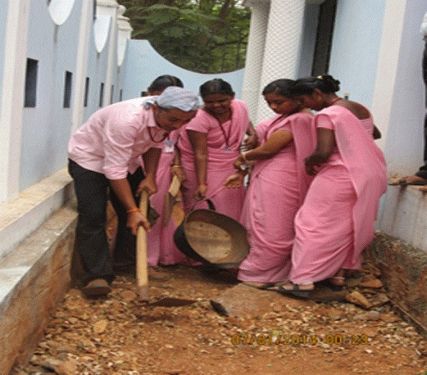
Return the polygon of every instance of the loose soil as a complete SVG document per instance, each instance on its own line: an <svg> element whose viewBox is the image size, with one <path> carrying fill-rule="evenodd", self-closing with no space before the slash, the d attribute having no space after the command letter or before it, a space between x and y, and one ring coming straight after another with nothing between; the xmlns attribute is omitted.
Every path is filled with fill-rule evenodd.
<svg viewBox="0 0 427 375"><path fill-rule="evenodd" d="M414 328L396 315L388 301L368 311L349 303L315 303L288 298L271 291L262 291L272 297L262 314L251 313L251 306L246 306L247 313L236 316L221 316L212 309L210 302L236 284L224 270L217 274L207 273L197 268L175 266L162 268L150 279L150 297L153 301L166 296L197 300L192 305L177 307L148 306L139 301L135 293L135 281L132 275L123 275L116 278L110 298L94 300L86 300L77 289L71 289L52 317L43 338L27 366L15 367L13 375L54 373L66 375L77 374L153 375L266 374L336 375L358 374L381 375L427 375L427 342ZM362 293L369 295L369 290Z"/></svg>

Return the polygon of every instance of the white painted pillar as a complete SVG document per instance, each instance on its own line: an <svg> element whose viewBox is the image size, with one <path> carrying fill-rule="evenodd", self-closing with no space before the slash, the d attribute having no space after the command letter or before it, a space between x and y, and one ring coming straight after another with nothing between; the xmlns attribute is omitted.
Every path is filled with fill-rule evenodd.
<svg viewBox="0 0 427 375"><path fill-rule="evenodd" d="M250 117L255 123L259 100L261 93L260 84L264 54L265 40L267 32L268 20L270 5L269 0L258 1L254 0L244 2L245 6L251 7L251 16L250 29L247 48L245 68L242 92L242 99L247 103L249 110Z"/></svg>
<svg viewBox="0 0 427 375"><path fill-rule="evenodd" d="M305 0L271 0L268 25L265 46L265 50L260 83L260 90L272 81L281 78L296 79L298 73L304 18ZM268 107L260 95L257 113L257 122L274 114Z"/></svg>
<svg viewBox="0 0 427 375"><path fill-rule="evenodd" d="M117 68L117 29L118 31L117 22L117 17L119 5L116 0L97 0L97 14L111 17L111 25L108 46L108 58L107 71L105 79L103 104L106 105L110 104L111 90L111 86L113 81L113 77Z"/></svg>
<svg viewBox="0 0 427 375"><path fill-rule="evenodd" d="M92 45L90 39L92 34L91 29L93 26L93 9L91 1L82 1L81 10L79 37L79 46L76 59L75 84L73 102L72 125L71 133L73 133L81 124L83 120L84 108L85 86L89 52L89 46Z"/></svg>
<svg viewBox="0 0 427 375"><path fill-rule="evenodd" d="M123 63L126 51L127 44L130 38L131 38L132 28L129 22L129 18L124 16L123 15L126 10L125 6L120 5L118 11L118 17L117 21L118 27L118 32L117 55L117 60L119 68Z"/></svg>
<svg viewBox="0 0 427 375"><path fill-rule="evenodd" d="M390 124L393 105L393 98L395 95L396 86L395 88L401 46L402 34L404 26L404 17L406 6L406 0L396 2L391 0L386 2L384 16L382 37L378 56L377 71L372 102L372 111L375 115L375 121L383 136L377 142L380 147L384 149L388 131L388 125ZM421 73L421 61L420 63L420 75Z"/></svg>
<svg viewBox="0 0 427 375"><path fill-rule="evenodd" d="M24 91L25 83L27 43L28 23L28 16L30 8L30 2L27 0L16 0L9 3L6 20L5 33L5 55L3 77L0 77L2 82L1 89L2 90L0 112L0 203L17 196L19 192L20 160L21 152L21 138L23 119Z"/></svg>

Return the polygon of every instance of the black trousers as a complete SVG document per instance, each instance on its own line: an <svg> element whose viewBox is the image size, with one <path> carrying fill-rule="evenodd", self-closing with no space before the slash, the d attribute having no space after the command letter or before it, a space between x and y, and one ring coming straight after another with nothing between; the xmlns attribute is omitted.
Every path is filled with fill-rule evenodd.
<svg viewBox="0 0 427 375"><path fill-rule="evenodd" d="M109 189L109 181L103 174L85 169L73 161L69 159L68 170L74 181L74 186L77 199L78 221L76 231L76 248L80 256L85 273L85 282L98 278L103 278L110 283L114 278L112 261L106 234L106 223L107 219L106 208L109 196L118 218L118 223L116 245L113 253L115 259L135 258L135 237L126 226L127 216L126 211L113 191ZM128 174L128 179L136 202L135 192L140 182L144 179L144 175L140 167L134 174Z"/></svg>

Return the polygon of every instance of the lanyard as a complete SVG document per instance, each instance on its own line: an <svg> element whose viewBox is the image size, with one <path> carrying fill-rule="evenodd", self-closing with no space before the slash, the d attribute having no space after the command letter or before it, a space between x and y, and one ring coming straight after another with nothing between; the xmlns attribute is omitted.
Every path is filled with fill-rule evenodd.
<svg viewBox="0 0 427 375"><path fill-rule="evenodd" d="M224 128L222 124L216 117L212 116L217 121L223 135L226 147L225 146L225 150L229 151L231 150L231 146L229 143L230 138L231 136L231 132L233 124L233 114L231 108L230 109L230 123L228 131L228 136L226 133Z"/></svg>
<svg viewBox="0 0 427 375"><path fill-rule="evenodd" d="M168 133L167 132L163 135L161 139L157 141L157 140L154 139L152 132L151 127L148 127L148 131L151 141L155 143L160 143L164 141L168 136Z"/></svg>

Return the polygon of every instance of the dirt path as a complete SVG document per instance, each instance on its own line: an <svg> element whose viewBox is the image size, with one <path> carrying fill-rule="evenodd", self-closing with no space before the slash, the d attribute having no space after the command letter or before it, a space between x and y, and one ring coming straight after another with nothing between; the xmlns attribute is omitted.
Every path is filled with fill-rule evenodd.
<svg viewBox="0 0 427 375"><path fill-rule="evenodd" d="M70 291L51 319L44 338L40 343L28 366L14 369L13 375L54 373L67 375L122 374L206 375L213 374L297 374L336 375L359 374L382 375L427 375L427 343L413 328L395 315L388 303L368 311L347 303L318 303L288 299L274 292L261 292L268 294L269 306L264 306L267 312L259 316L222 317L211 308L209 301L233 286L233 283L212 278L196 269L181 267L169 267L162 270L163 277L151 281L151 297L170 296L197 299L196 304L180 307L148 307L139 302L134 292L134 279L130 276L121 276L116 279L111 299L88 301L75 289Z"/></svg>

